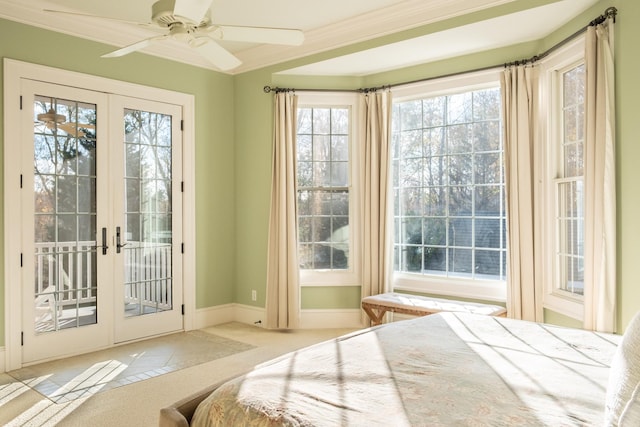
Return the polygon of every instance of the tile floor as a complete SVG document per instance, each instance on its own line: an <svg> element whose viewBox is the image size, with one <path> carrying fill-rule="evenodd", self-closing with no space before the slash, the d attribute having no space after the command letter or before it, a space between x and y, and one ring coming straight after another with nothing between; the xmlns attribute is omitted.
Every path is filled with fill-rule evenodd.
<svg viewBox="0 0 640 427"><path fill-rule="evenodd" d="M178 333L124 345L98 352L39 364L8 372L9 375L56 403L63 403L111 389L144 380L233 354L251 349L252 345L198 330L188 332Z"/></svg>

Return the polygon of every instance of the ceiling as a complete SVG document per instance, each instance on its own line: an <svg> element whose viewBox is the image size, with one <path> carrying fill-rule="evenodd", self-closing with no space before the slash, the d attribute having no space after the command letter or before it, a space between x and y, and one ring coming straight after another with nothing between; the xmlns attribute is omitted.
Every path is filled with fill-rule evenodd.
<svg viewBox="0 0 640 427"><path fill-rule="evenodd" d="M212 21L217 24L301 29L306 36L302 46L286 46L220 41L221 45L240 59L242 64L228 73L235 74L303 57L492 7L510 3L515 0L325 0L321 2L309 0L212 0ZM320 75L362 75L499 47L542 38L597 2L597 0L563 0L558 2L520 12L443 31L288 70L284 73ZM130 22L150 23L151 6L155 0L120 0L98 1L74 0L0 0L0 17L112 45L115 49L158 34L154 31ZM142 52L201 67L215 69L212 65L179 42L168 40L144 48ZM106 18L88 17L45 11L49 9L100 16Z"/></svg>

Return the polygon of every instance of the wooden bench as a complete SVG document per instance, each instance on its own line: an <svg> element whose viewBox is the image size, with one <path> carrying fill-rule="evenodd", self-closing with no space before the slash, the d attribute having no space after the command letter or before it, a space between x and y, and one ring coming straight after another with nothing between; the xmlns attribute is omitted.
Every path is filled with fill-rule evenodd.
<svg viewBox="0 0 640 427"><path fill-rule="evenodd" d="M506 310L503 306L487 304L467 302L447 299L397 293L393 292L366 297L362 299L362 307L370 318L373 325L378 325L382 323L382 319L386 312L393 312L419 316L423 316L443 311L456 312L463 312L495 316L506 317Z"/></svg>

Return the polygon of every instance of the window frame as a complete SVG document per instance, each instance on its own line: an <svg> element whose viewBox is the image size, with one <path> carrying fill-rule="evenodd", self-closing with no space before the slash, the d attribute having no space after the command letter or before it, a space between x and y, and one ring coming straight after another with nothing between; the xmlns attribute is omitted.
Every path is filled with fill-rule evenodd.
<svg viewBox="0 0 640 427"><path fill-rule="evenodd" d="M358 94L354 92L297 92L298 98L297 108L343 108L347 107L350 111L349 128L349 145L348 149L349 155L349 183L347 187L349 195L349 269L340 270L318 269L299 269L299 283L301 287L326 286L359 286L361 282L361 260L360 235L361 221L359 221L360 204L359 191L359 163L353 147L358 139L358 129L357 122L359 115L359 109ZM296 202L298 198L298 189L296 185Z"/></svg>
<svg viewBox="0 0 640 427"><path fill-rule="evenodd" d="M539 173L541 173L540 181L541 206L538 217L540 233L539 237L542 256L540 260L543 286L543 307L580 321L584 319L584 296L561 289L559 277L560 269L557 254L561 238L556 218L558 206L559 184L573 179L575 177L565 177L563 171L563 157L561 153L563 137L563 74L585 63L585 38L582 34L541 61L540 86L540 117L541 135L545 139L541 145Z"/></svg>
<svg viewBox="0 0 640 427"><path fill-rule="evenodd" d="M500 302L505 302L507 293L507 282L498 280L487 280L469 279L461 277L447 277L431 276L406 272L400 272L393 270L392 285L394 290L415 292ZM474 91L500 86L500 70L496 69L468 73L435 79L394 89L393 103L401 102ZM395 219L395 212L392 213Z"/></svg>

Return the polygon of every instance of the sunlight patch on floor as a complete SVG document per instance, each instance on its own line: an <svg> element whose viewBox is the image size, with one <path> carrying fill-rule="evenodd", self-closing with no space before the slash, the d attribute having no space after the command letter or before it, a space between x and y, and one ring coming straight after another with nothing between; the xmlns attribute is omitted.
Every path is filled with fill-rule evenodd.
<svg viewBox="0 0 640 427"><path fill-rule="evenodd" d="M66 417L70 413L83 404L89 397L79 399L62 404L57 404L47 399L42 400L5 425L8 427L39 427L43 426L54 425Z"/></svg>

